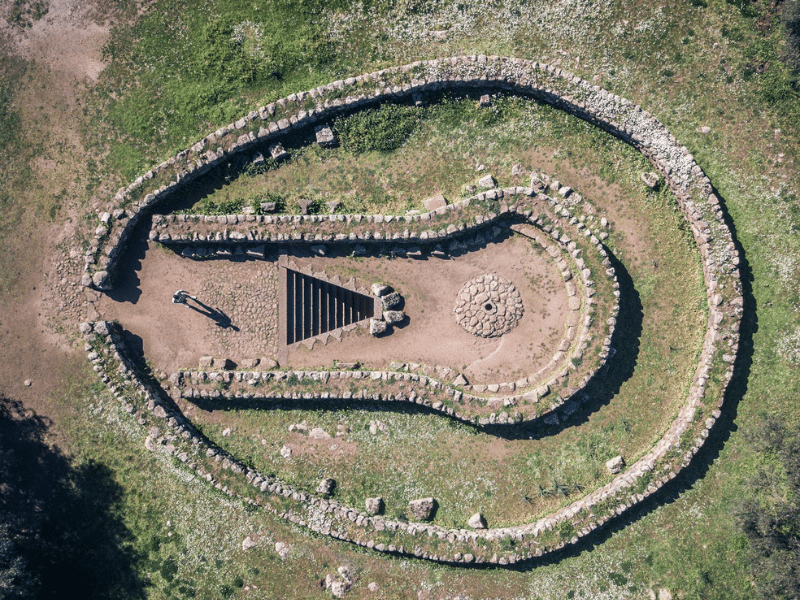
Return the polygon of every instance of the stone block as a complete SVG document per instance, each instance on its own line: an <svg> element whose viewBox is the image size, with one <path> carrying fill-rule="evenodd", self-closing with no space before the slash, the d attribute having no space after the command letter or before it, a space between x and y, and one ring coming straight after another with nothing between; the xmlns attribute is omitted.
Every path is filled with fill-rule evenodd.
<svg viewBox="0 0 800 600"><path fill-rule="evenodd" d="M366 509L370 514L375 515L379 514L383 511L384 507L384 503L382 497L376 497L372 498L366 498Z"/></svg>
<svg viewBox="0 0 800 600"><path fill-rule="evenodd" d="M615 474L621 472L625 464L623 458L619 455L607 461L605 464L610 473Z"/></svg>
<svg viewBox="0 0 800 600"><path fill-rule="evenodd" d="M444 207L448 205L447 201L442 194L438 194L434 196L425 200L424 205L427 211L431 212Z"/></svg>
<svg viewBox="0 0 800 600"><path fill-rule="evenodd" d="M334 134L329 125L321 125L316 127L315 126L315 131L316 141L319 145L327 147L335 145L336 141Z"/></svg>
<svg viewBox="0 0 800 600"><path fill-rule="evenodd" d="M282 145L278 143L279 144L274 144L269 147L269 151L271 156L273 160L278 161L288 158L289 156L288 152L284 149Z"/></svg>
<svg viewBox="0 0 800 600"><path fill-rule="evenodd" d="M437 506L436 500L432 497L428 497L409 501L409 509L412 515L419 520L424 521L430 520L434 516Z"/></svg>

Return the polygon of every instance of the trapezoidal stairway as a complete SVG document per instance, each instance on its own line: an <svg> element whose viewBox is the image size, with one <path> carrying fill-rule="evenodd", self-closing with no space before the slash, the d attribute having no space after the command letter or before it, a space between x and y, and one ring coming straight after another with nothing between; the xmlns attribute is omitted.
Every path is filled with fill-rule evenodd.
<svg viewBox="0 0 800 600"><path fill-rule="evenodd" d="M288 268L282 269L286 277L282 295L285 302L285 343L288 345L371 318L375 315L375 298L322 279Z"/></svg>

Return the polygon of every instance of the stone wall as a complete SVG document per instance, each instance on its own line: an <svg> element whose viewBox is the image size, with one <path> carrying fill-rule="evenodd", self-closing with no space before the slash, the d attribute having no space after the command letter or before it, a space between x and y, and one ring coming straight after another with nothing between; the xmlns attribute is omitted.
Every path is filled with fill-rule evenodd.
<svg viewBox="0 0 800 600"><path fill-rule="evenodd" d="M478 55L423 61L345 80L277 101L218 131L150 171L119 193L101 216L94 242L87 253L85 284L106 290L111 284L119 256L137 220L160 203L184 181L196 178L224 160L226 155L252 147L256 143L279 138L285 132L371 103L402 98L410 94L459 86L500 89L525 94L582 118L622 139L647 156L675 194L701 254L708 304L708 329L686 401L663 437L644 455L603 486L537 522L518 527L477 531L441 529L433 525L399 523L377 518L292 489L276 481L251 472L226 456L221 462L224 470L237 470L245 474L249 484L270 495L264 500L251 500L293 522L331 536L378 550L455 563L487 562L509 564L552 551L577 540L655 492L691 462L719 415L737 356L743 304L738 252L711 183L689 153L656 118L632 103L557 68L526 60ZM198 437L182 415L169 412L160 401L157 389L134 374L113 335L95 335L91 325L83 324L84 333L109 353L95 358L98 372L134 411L121 389L137 389L144 395L152 413L168 422L175 442L185 441L197 450L204 442L212 456L220 456L211 444ZM502 551L498 540L515 538L515 552ZM104 366L112 366L116 360L123 377L113 379ZM215 479L198 461L191 463L205 478ZM179 446L171 441L167 445L177 451Z"/></svg>

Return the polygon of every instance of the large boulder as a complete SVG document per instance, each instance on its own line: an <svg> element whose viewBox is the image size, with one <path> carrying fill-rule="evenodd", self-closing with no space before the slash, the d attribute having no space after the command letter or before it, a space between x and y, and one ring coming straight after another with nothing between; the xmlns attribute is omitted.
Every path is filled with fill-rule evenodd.
<svg viewBox="0 0 800 600"><path fill-rule="evenodd" d="M496 185L496 181L490 173L479 180L478 184L481 188L488 189L494 188Z"/></svg>
<svg viewBox="0 0 800 600"><path fill-rule="evenodd" d="M366 509L370 514L375 515L380 514L383 510L384 505L382 497L375 497L373 498L366 498Z"/></svg>
<svg viewBox="0 0 800 600"><path fill-rule="evenodd" d="M424 521L430 520L434 515L437 505L436 501L432 496L427 498L424 498L413 500L409 503L409 509L413 516L419 520Z"/></svg>
<svg viewBox="0 0 800 600"><path fill-rule="evenodd" d="M108 271L102 270L94 273L92 277L92 282L95 288L102 290L110 289L110 283Z"/></svg>
<svg viewBox="0 0 800 600"><path fill-rule="evenodd" d="M480 512L478 512L471 516L468 521L468 525L474 529L486 529L487 525L486 521Z"/></svg>
<svg viewBox="0 0 800 600"><path fill-rule="evenodd" d="M336 483L334 479L330 478L323 478L320 482L316 490L317 494L329 495L333 493Z"/></svg>
<svg viewBox="0 0 800 600"><path fill-rule="evenodd" d="M621 472L624 466L624 459L619 455L607 461L605 464L610 473L615 474Z"/></svg>
<svg viewBox="0 0 800 600"><path fill-rule="evenodd" d="M380 319L370 319L370 331L371 335L375 336L379 336L385 333L387 329L387 322Z"/></svg>

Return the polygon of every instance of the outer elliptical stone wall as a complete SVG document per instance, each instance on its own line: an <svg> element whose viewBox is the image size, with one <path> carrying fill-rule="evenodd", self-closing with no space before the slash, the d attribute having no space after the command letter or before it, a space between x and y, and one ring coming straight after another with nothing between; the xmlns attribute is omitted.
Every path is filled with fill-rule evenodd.
<svg viewBox="0 0 800 600"><path fill-rule="evenodd" d="M366 514L294 489L249 470L228 457L220 458L222 476L228 470L245 474L249 484L264 493L256 502L293 522L331 536L374 549L446 562L510 564L558 549L577 540L655 492L691 461L719 416L737 356L743 304L738 252L712 184L690 154L658 120L632 103L557 68L526 60L478 55L423 61L341 81L303 93L293 94L219 130L139 178L116 196L100 220L94 242L87 253L84 285L109 289L119 256L137 221L187 180L194 179L225 159L226 154L250 148L257 141L278 140L284 132L372 103L455 86L503 89L531 96L593 123L635 147L650 159L675 194L701 253L708 303L708 329L686 402L661 440L607 484L537 522L516 527L475 531L446 529L429 524L396 522ZM117 329L101 321L95 325L81 324L95 368L132 413L136 411L128 392L134 388L144 395L149 413L165 420L170 429L165 446L207 479L215 480L202 461L222 455L210 442L204 441L184 418L167 407L161 391L136 372L120 344ZM514 538L515 552L503 551L498 541ZM141 424L149 422L145 416L138 416Z"/></svg>

